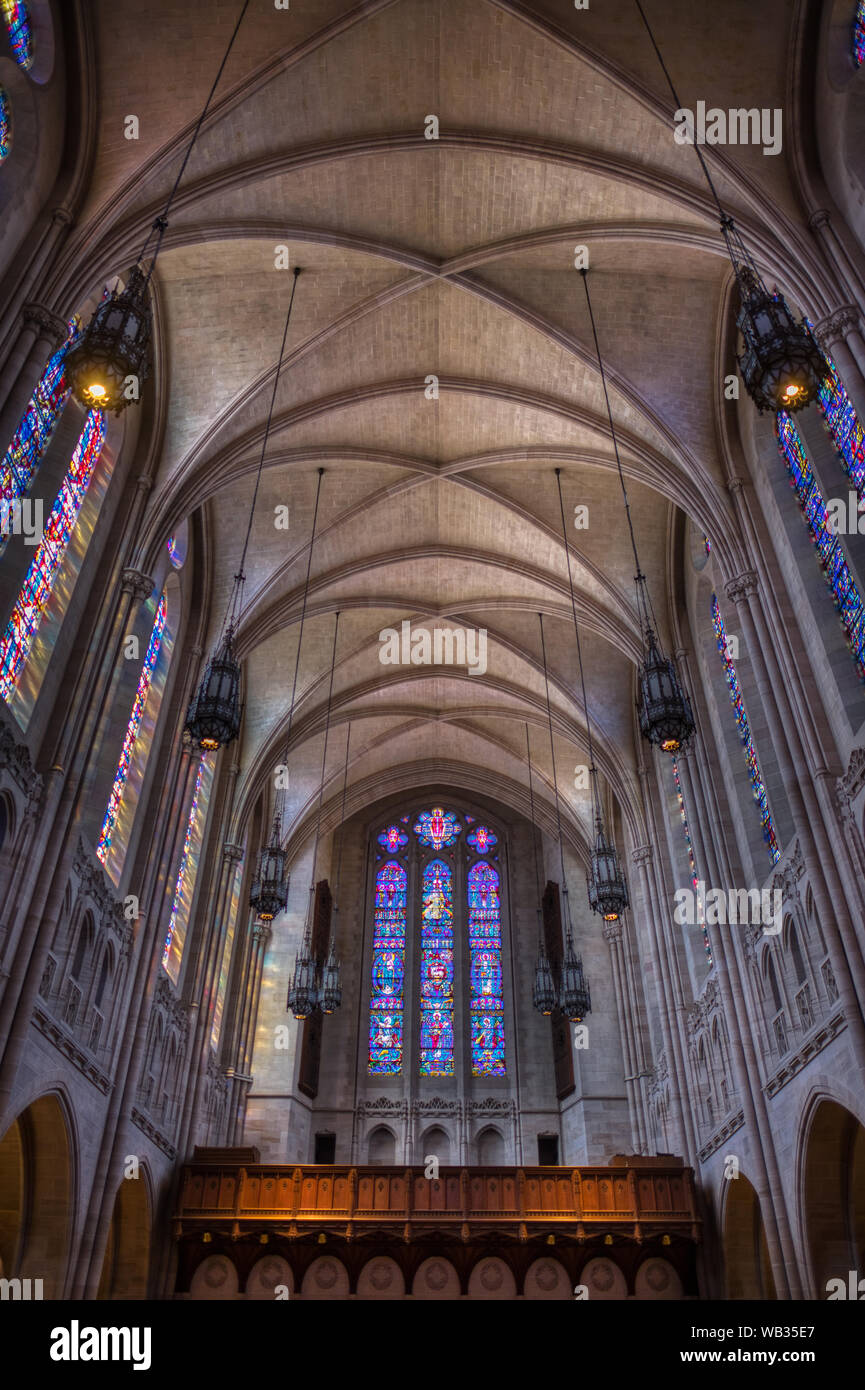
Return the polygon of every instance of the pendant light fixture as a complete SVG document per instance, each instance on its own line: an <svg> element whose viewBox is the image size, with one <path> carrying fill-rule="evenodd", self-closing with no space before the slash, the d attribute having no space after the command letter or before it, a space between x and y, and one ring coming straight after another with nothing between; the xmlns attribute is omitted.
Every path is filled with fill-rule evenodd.
<svg viewBox="0 0 865 1390"><path fill-rule="evenodd" d="M339 960L336 955L336 941L339 934L338 930L343 838L342 830L345 820L345 813L351 727L350 722L347 730L339 842L330 945L327 960L324 968L321 994L323 1014L330 1014L340 1007L342 1000Z"/></svg>
<svg viewBox="0 0 865 1390"><path fill-rule="evenodd" d="M316 959L313 953L312 933L314 910L317 862L332 698L339 619L340 615L337 611L335 622L320 781L317 817L308 905L301 948L296 957L286 1005L300 1022L316 1009L323 1008L325 1002L341 1002L338 971L335 960L335 986L331 976L330 1000L325 1001L323 988L318 985L331 963Z"/></svg>
<svg viewBox="0 0 865 1390"><path fill-rule="evenodd" d="M737 359L745 387L760 411L799 411L817 398L822 381L829 375L829 368L804 319L796 320L780 291L770 292L758 271L731 216L725 212L699 145L694 138L694 147L707 183L718 210L721 230L738 284L741 302L736 322L743 336L744 352ZM678 113L684 110L645 13L641 0L634 0L666 79Z"/></svg>
<svg viewBox="0 0 865 1390"><path fill-rule="evenodd" d="M234 653L234 640L240 616L245 578L245 565L279 380L280 372L300 268L296 268L285 323L253 495L239 569L234 578L232 593L216 648L208 662L203 676L190 701L186 716L185 729L191 739L198 742L204 750L215 750L231 742L237 737L240 726L240 669Z"/></svg>
<svg viewBox="0 0 865 1390"><path fill-rule="evenodd" d="M555 468L568 573L569 587L575 634L582 700L585 713L590 763L590 779L595 835L594 847L591 854L591 871L587 879L587 890L591 908L609 921L617 920L629 903L627 884L624 874L620 867L615 845L607 840L604 828L601 800L598 787L591 724L585 684L579 628L576 614L575 597L563 502L560 468Z"/></svg>
<svg viewBox="0 0 865 1390"><path fill-rule="evenodd" d="M576 957L573 944L573 932L563 854L563 840L557 782L548 674L543 619L543 614L539 615L549 732L550 748L557 824L565 930L565 953L562 965L561 986L557 1005L570 1021L579 1022L583 1016L591 1011L591 1005L589 989L584 977L582 961Z"/></svg>
<svg viewBox="0 0 865 1390"><path fill-rule="evenodd" d="M601 353L588 284L588 272L581 270L618 473L636 568L635 580L638 614L644 640L644 653L640 676L640 696L638 707L641 734L647 741L674 755L690 742L695 731L695 724L689 700L683 689L674 660L665 655L657 635L657 626L645 576L641 569L610 403L603 360Z"/></svg>
<svg viewBox="0 0 865 1390"><path fill-rule="evenodd" d="M550 1016L556 1003L556 992L550 963L545 946L542 912L542 901L537 832L535 821L533 787L528 722L525 726L531 812L537 897L538 939L538 956L533 985L533 1007L544 1016Z"/></svg>
<svg viewBox="0 0 865 1390"><path fill-rule="evenodd" d="M267 843L259 852L257 866L250 893L250 906L261 920L269 921L286 909L291 876L285 872L286 854L282 846L282 836L286 794L286 777L302 643L307 607L312 559L315 539L323 469L319 468L305 580L284 756L279 768L279 783L276 793L271 831Z"/></svg>
<svg viewBox="0 0 865 1390"><path fill-rule="evenodd" d="M124 288L107 295L97 307L79 339L66 355L65 368L67 379L76 398L86 409L98 408L118 414L131 402L140 400L140 388L150 373L152 328L149 287L168 222L168 214L250 1L245 0L217 74L199 118L164 209L154 222Z"/></svg>

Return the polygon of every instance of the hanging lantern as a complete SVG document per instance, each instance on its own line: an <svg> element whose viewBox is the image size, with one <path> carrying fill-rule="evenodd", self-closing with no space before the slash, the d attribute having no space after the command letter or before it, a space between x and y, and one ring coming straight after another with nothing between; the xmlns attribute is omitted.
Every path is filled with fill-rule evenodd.
<svg viewBox="0 0 865 1390"><path fill-rule="evenodd" d="M625 908L630 905L626 881L620 867L615 847L607 842L600 817L596 823L597 829L595 845L591 855L591 872L587 879L588 896L592 910L602 915L607 922L617 920Z"/></svg>
<svg viewBox="0 0 865 1390"><path fill-rule="evenodd" d="M732 258L741 296L737 323L743 337L744 351L737 359L745 387L760 411L799 411L817 398L822 383L829 373L828 366L804 320L796 321L781 293L771 294L751 265L738 263Z"/></svg>
<svg viewBox="0 0 865 1390"><path fill-rule="evenodd" d="M585 978L581 959L575 956L572 939L569 934L566 944L566 948L561 972L562 978L559 1005L560 1009L569 1021L579 1023L586 1014L591 1012L590 990Z"/></svg>
<svg viewBox="0 0 865 1390"><path fill-rule="evenodd" d="M215 750L237 739L240 726L240 670L233 653L233 630L229 628L223 643L208 663L201 681L190 701L184 726L191 738L199 742L204 750Z"/></svg>
<svg viewBox="0 0 865 1390"><path fill-rule="evenodd" d="M148 279L137 265L132 271L125 289L112 293L99 304L79 339L66 355L65 370L74 395L85 409L98 408L118 414L128 405L140 399L140 389L150 372L151 315L148 299Z"/></svg>
<svg viewBox="0 0 865 1390"><path fill-rule="evenodd" d="M642 736L665 752L676 753L689 742L696 730L690 703L681 686L674 662L661 654L652 627L646 627L646 654L640 674L639 724Z"/></svg>
<svg viewBox="0 0 865 1390"><path fill-rule="evenodd" d="M287 1007L300 1022L304 1020L318 1007L318 991L316 981L316 967L311 955L309 942L305 936L303 944L295 960L292 981L288 992Z"/></svg>
<svg viewBox="0 0 865 1390"><path fill-rule="evenodd" d="M533 1007L544 1016L549 1016L556 1004L556 993L550 963L544 948L540 946L533 988Z"/></svg>
<svg viewBox="0 0 865 1390"><path fill-rule="evenodd" d="M324 1014L331 1014L340 1007L342 999L342 991L340 981L340 966L336 958L333 944L331 944L330 952L324 967L321 994L321 1009Z"/></svg>
<svg viewBox="0 0 865 1390"><path fill-rule="evenodd" d="M261 921L271 921L286 908L289 888L289 877L285 873L286 855L280 844L281 823L278 814L274 820L269 844L261 849L258 856L257 870L250 892L250 906Z"/></svg>

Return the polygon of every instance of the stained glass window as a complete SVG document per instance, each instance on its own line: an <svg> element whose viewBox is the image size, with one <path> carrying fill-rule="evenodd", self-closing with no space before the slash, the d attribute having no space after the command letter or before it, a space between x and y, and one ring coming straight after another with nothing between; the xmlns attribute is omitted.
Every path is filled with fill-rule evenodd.
<svg viewBox="0 0 865 1390"><path fill-rule="evenodd" d="M23 496L30 484L43 454L51 438L69 393L64 367L65 357L69 349L80 335L80 321L76 316L68 321L66 340L48 362L0 464L0 496L7 501Z"/></svg>
<svg viewBox="0 0 865 1390"><path fill-rule="evenodd" d="M99 411L91 411L87 417L67 472L51 512L44 525L44 533L28 571L0 643L0 697L8 701L15 688L37 632L104 442L105 434L104 415Z"/></svg>
<svg viewBox="0 0 865 1390"><path fill-rule="evenodd" d="M473 1076L501 1076L506 1074L502 981L502 952L498 872L488 862L478 862L469 870L467 888L469 915L469 933L471 985L470 1019Z"/></svg>
<svg viewBox="0 0 865 1390"><path fill-rule="evenodd" d="M378 843L391 854L397 853L399 849L408 843L408 835L397 825L391 825L378 836Z"/></svg>
<svg viewBox="0 0 865 1390"><path fill-rule="evenodd" d="M853 51L854 60L857 66L861 66L865 61L865 0L859 0L854 24Z"/></svg>
<svg viewBox="0 0 865 1390"><path fill-rule="evenodd" d="M741 689L735 667L728 653L728 638L715 594L712 594L712 618L718 649L722 659L727 683L740 738L743 744L752 792L758 808L763 828L763 837L774 864L781 857L761 771L752 738Z"/></svg>
<svg viewBox="0 0 865 1390"><path fill-rule="evenodd" d="M485 826L481 825L468 836L468 844L478 853L486 853L496 845L498 841L494 833Z"/></svg>
<svg viewBox="0 0 865 1390"><path fill-rule="evenodd" d="M691 879L695 895L696 910L699 915L699 923L702 929L704 947L709 965L714 964L707 930L702 911L702 904L699 897L698 886L699 881L695 857L684 803L684 799L676 760L673 758L672 765L674 782L686 846Z"/></svg>
<svg viewBox="0 0 865 1390"><path fill-rule="evenodd" d="M453 845L462 828L451 812L446 812L441 808L433 808L432 811L421 813L414 827L414 831L422 847L430 847L437 852L443 848Z"/></svg>
<svg viewBox="0 0 865 1390"><path fill-rule="evenodd" d="M420 1032L420 1074L427 1076L450 1076L454 1074L454 1028L453 1024L454 992L452 877L451 870L443 861L436 859L426 865L423 872L420 986L421 1015Z"/></svg>
<svg viewBox="0 0 865 1390"><path fill-rule="evenodd" d="M831 593L861 678L865 679L865 611L860 593L849 569L843 548L829 521L825 500L811 468L800 434L791 416L783 411L776 415L776 436L804 517L816 550L817 558Z"/></svg>
<svg viewBox="0 0 865 1390"><path fill-rule="evenodd" d="M97 856L104 865L108 857L112 841L112 835L129 773L131 762L154 672L159 656L167 613L166 595L162 594L144 660L109 800L96 850Z"/></svg>
<svg viewBox="0 0 865 1390"><path fill-rule="evenodd" d="M210 788L213 779L214 763L206 753L200 760L188 817L178 873L175 885L170 918L162 956L162 964L174 983L178 983L186 931L192 904Z"/></svg>
<svg viewBox="0 0 865 1390"><path fill-rule="evenodd" d="M842 466L855 486L860 501L865 501L865 433L838 373L833 360L827 353L823 355L830 374L822 381L817 400L818 406L837 450Z"/></svg>
<svg viewBox="0 0 865 1390"><path fill-rule="evenodd" d="M0 85L0 161L6 158L10 152L12 135L11 106L6 90Z"/></svg>
<svg viewBox="0 0 865 1390"><path fill-rule="evenodd" d="M376 876L372 981L369 1036L369 1071L373 1074L399 1074L402 1064L403 1014L403 986L405 962L407 883L406 871L398 862L389 861L380 868Z"/></svg>
<svg viewBox="0 0 865 1390"><path fill-rule="evenodd" d="M15 60L25 71L32 66L33 57L32 44L28 10L24 0L0 0L5 21L8 29L9 41Z"/></svg>

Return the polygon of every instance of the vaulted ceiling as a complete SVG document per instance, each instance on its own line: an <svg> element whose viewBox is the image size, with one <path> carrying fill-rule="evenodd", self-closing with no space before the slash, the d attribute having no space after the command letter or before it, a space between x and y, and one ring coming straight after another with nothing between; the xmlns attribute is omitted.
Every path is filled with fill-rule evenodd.
<svg viewBox="0 0 865 1390"><path fill-rule="evenodd" d="M716 405L731 272L693 149L673 141L670 98L632 0L608 0L578 11L570 1L464 0L306 0L286 10L253 0L178 195L156 274L163 432L142 555L203 506L209 575L209 641L217 634L240 551L293 276L275 268L275 247L287 244L291 266L302 265L253 534L240 643L246 662L246 723L239 755L244 806L268 780L286 730L318 470L325 468L292 734L291 812L299 823L316 800L335 611L341 612L325 800L339 799L346 722L353 722L348 809L420 780L477 787L526 806L525 720L548 810L552 783L538 620L543 611L551 669L558 779L573 826L587 825L588 798L573 788L573 767L588 760L554 468L561 468L592 721L606 783L634 830L638 811L633 676L638 647L629 543L575 246L589 246L591 287L643 564L667 642L677 604L676 509L722 540L729 509ZM93 0L98 137L89 196L65 254L105 277L127 267L165 197L239 11L237 1L147 6L135 0ZM646 0L667 61L689 105L785 107L792 10L786 0L694 6L693 0ZM805 240L786 148L774 158L753 147L706 148L719 191L770 271ZM379 632L407 620L487 629L488 670L382 665ZM139 116L140 139L123 139L126 114ZM574 506L589 507L589 529L573 529ZM289 506L289 530L273 526L276 506ZM438 140L424 138L427 116L438 116ZM439 379L437 400L423 389L431 374Z"/></svg>

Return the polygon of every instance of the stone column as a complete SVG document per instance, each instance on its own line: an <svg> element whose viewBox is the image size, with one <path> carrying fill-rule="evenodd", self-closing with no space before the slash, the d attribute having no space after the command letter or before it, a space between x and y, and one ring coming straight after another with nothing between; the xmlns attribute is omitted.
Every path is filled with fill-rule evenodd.
<svg viewBox="0 0 865 1390"><path fill-rule="evenodd" d="M846 390L861 422L865 424L865 347L859 329L859 313L855 305L844 305L820 320L815 326L815 335L821 349L832 357L836 364Z"/></svg>
<svg viewBox="0 0 865 1390"><path fill-rule="evenodd" d="M837 236L831 224L830 215L827 209L818 209L810 216L808 225L820 244L827 262L835 272L846 292L852 300L865 301L865 284L856 266L851 259L843 242Z"/></svg>
<svg viewBox="0 0 865 1390"><path fill-rule="evenodd" d="M635 1152L643 1153L647 1152L647 1135L641 1102L642 1098L640 1091L636 1088L639 1076L634 1034L634 1022L626 995L622 966L622 922L603 922L603 935L609 946L615 995L618 1009L625 1067L625 1076L632 1130L632 1140Z"/></svg>
<svg viewBox="0 0 865 1390"><path fill-rule="evenodd" d="M3 370L2 379L4 384L0 396L0 454L5 452L35 390L49 358L63 342L67 335L66 323L58 316L38 303L27 303L22 310L23 325Z"/></svg>

